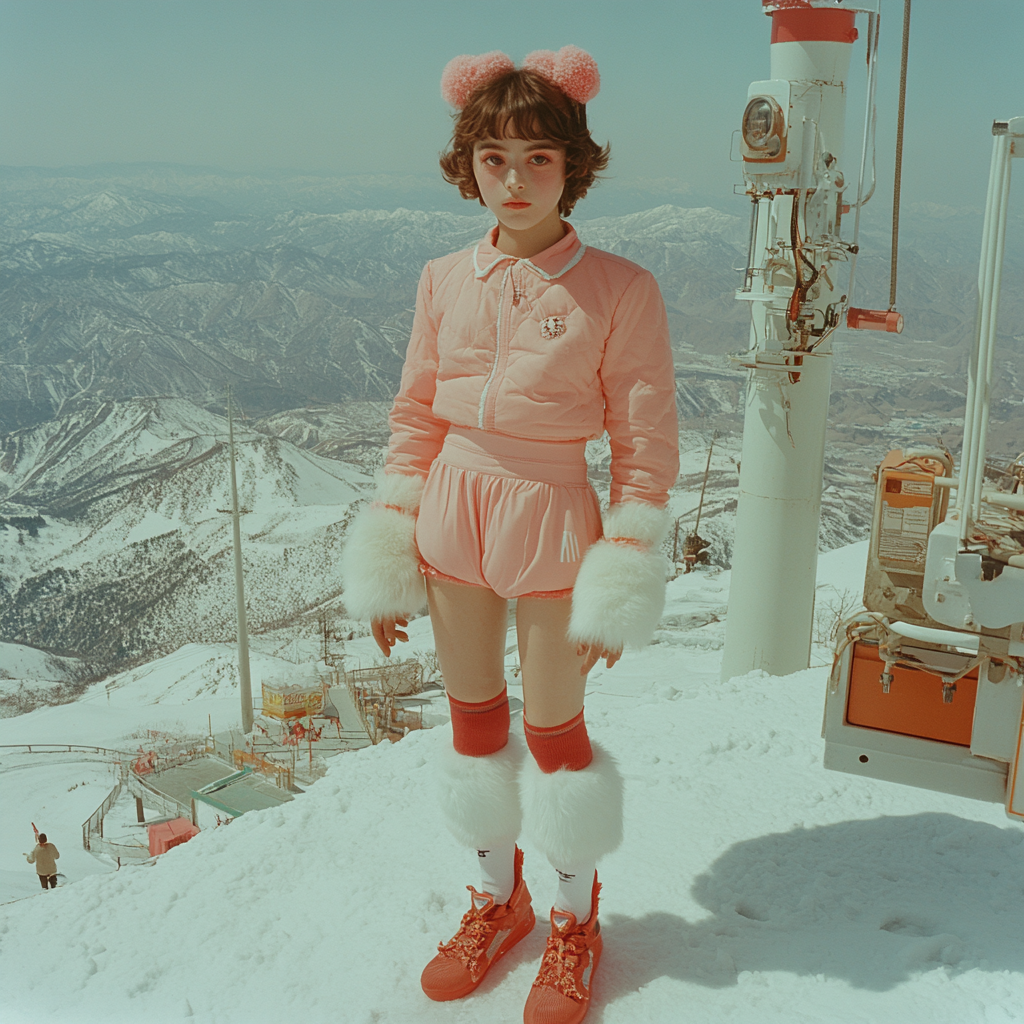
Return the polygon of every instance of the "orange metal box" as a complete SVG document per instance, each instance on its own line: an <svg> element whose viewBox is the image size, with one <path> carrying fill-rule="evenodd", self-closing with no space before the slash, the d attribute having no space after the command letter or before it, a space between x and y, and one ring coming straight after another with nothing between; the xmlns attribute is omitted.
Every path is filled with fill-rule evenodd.
<svg viewBox="0 0 1024 1024"><path fill-rule="evenodd" d="M853 651L846 717L848 724L970 747L978 680L977 669L957 681L952 703L944 703L941 677L921 670L893 666L893 679L889 693L883 692L880 677L885 667L875 645L856 643Z"/></svg>

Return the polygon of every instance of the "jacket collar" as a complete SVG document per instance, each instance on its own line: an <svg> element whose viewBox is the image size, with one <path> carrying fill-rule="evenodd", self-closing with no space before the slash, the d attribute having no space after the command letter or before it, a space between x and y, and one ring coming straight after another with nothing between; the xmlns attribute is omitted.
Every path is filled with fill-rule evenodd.
<svg viewBox="0 0 1024 1024"><path fill-rule="evenodd" d="M553 280L563 275L578 263L583 256L587 247L581 243L572 225L562 220L566 233L560 240L545 250L528 259L517 259L498 250L495 245L499 229L496 224L473 250L474 276L478 279L485 277L493 268L506 261L522 264L546 280Z"/></svg>

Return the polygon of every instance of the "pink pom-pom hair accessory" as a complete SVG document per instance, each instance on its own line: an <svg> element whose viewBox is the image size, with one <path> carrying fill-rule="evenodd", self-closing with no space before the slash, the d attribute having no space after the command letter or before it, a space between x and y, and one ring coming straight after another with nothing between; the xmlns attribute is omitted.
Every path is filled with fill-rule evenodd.
<svg viewBox="0 0 1024 1024"><path fill-rule="evenodd" d="M463 55L453 58L444 69L441 80L441 96L453 107L460 110L464 108L474 92L495 79L513 70L515 66L511 58L499 51L493 51L479 56Z"/></svg>
<svg viewBox="0 0 1024 1024"><path fill-rule="evenodd" d="M582 49L569 44L557 52L543 50L535 51L527 56L522 66L546 78L570 98L585 105L599 93L600 77L595 59ZM476 91L502 75L515 69L512 59L500 51L493 51L479 56L463 55L453 58L444 69L441 80L441 94L447 103L458 110L462 110Z"/></svg>
<svg viewBox="0 0 1024 1024"><path fill-rule="evenodd" d="M523 62L523 67L546 77L571 99L582 104L588 103L598 94L600 87L600 77L596 61L589 53L573 45L566 45L557 52L541 50L529 54Z"/></svg>

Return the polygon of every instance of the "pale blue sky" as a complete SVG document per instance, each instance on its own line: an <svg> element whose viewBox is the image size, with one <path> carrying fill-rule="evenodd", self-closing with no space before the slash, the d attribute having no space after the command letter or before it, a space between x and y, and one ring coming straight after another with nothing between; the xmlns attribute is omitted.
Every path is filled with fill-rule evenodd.
<svg viewBox="0 0 1024 1024"><path fill-rule="evenodd" d="M699 195L729 194L740 169L729 161L730 136L743 109L748 82L769 76L769 23L758 0L516 0L375 0L0 0L0 163L54 167L99 162L166 161L244 171L287 168L328 174L433 174L451 125L438 92L439 71L451 56L500 48L518 60L531 50L575 43L595 54L602 73L602 93L588 108L595 137L613 143L612 173L618 180L669 179ZM1024 114L1024 0L915 0L910 48L905 183L912 196L958 206L984 203L993 118ZM902 11L901 0L884 0L879 93L880 197L891 174ZM859 153L866 16L857 16L861 34L851 70L846 165L852 173Z"/></svg>

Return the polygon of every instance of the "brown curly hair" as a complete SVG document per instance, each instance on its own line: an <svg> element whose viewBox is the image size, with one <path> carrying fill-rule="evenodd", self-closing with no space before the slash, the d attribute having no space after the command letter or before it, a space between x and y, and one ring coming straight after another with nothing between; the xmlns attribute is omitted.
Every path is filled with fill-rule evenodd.
<svg viewBox="0 0 1024 1024"><path fill-rule="evenodd" d="M564 149L566 169L564 190L559 201L559 214L565 218L594 183L598 174L607 167L611 146L599 147L592 138L587 125L585 105L574 101L543 76L527 69L515 69L489 83L475 93L462 111L454 115L455 125L449 150L441 155L440 164L444 180L457 186L464 199L476 199L484 206L473 170L473 151L475 143L485 138L499 139L508 137L529 140L549 140Z"/></svg>

